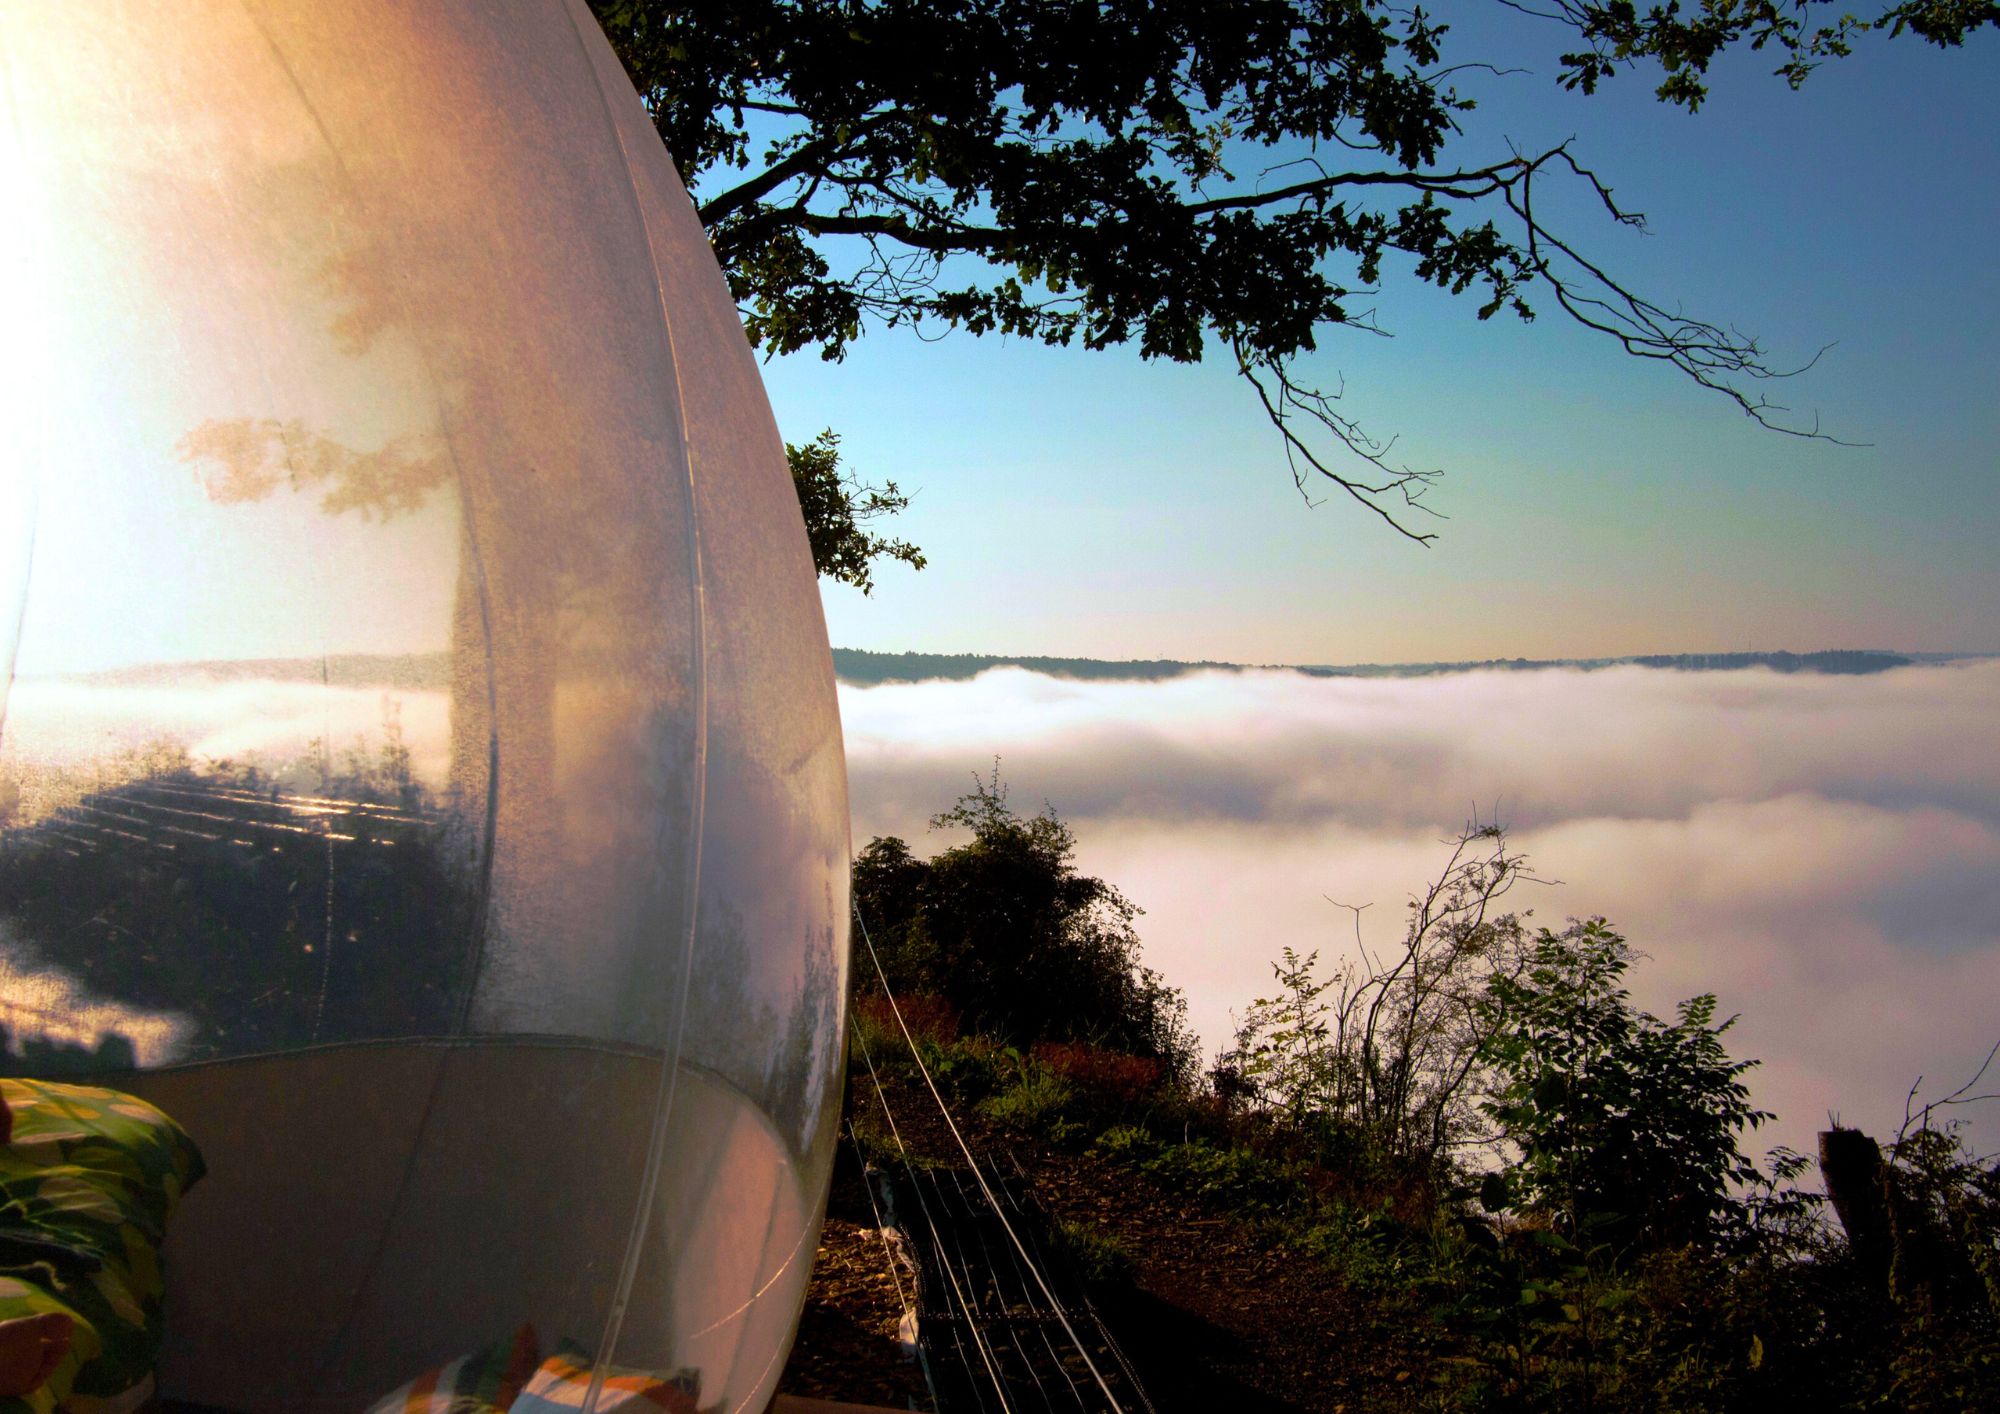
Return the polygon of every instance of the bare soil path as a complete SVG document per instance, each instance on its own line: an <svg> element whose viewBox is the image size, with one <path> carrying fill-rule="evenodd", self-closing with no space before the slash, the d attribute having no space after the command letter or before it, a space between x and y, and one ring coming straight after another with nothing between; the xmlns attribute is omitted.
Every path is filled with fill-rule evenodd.
<svg viewBox="0 0 2000 1414"><path fill-rule="evenodd" d="M1068 1153L989 1126L976 1115L956 1116L976 1154L1017 1158L1052 1216L1089 1227L1115 1240L1133 1259L1133 1281L1102 1293L1097 1302L1159 1411L1243 1414L1352 1414L1414 1410L1426 1388L1424 1330L1349 1288L1313 1259L1275 1248L1251 1225L1202 1209L1131 1170L1089 1153ZM895 1408L929 1408L920 1371L902 1358L895 1336L900 1309L855 1157L844 1141L826 1231L794 1354L780 1388L789 1393L872 1402ZM963 1160L926 1092L888 1080L885 1091L904 1140L915 1154L940 1161ZM852 1099L858 1124L884 1131L872 1091Z"/></svg>

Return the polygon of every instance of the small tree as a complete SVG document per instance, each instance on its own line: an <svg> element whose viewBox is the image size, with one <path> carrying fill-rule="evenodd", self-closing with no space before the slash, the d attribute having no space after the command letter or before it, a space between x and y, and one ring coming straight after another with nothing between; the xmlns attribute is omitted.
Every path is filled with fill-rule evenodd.
<svg viewBox="0 0 2000 1414"><path fill-rule="evenodd" d="M1326 993L1344 980L1343 973L1324 980L1317 978L1318 951L1302 956L1287 945L1272 969L1279 986L1276 996L1254 1000L1238 1028L1232 1048L1218 1065L1217 1075L1227 1074L1244 1092L1273 1104L1298 1129L1337 1106L1339 1060L1333 1025L1337 1003L1325 1000ZM1346 1001L1345 987L1335 1000Z"/></svg>
<svg viewBox="0 0 2000 1414"><path fill-rule="evenodd" d="M1471 826L1462 832L1442 873L1409 903L1410 917L1400 949L1385 958L1371 953L1356 933L1355 951L1324 981L1317 976L1318 952L1302 957L1289 946L1273 968L1280 992L1252 1003L1219 1069L1284 1115L1293 1128L1358 1139L1374 1155L1430 1170L1480 1126L1473 1102L1482 1050L1497 1020L1484 1003L1491 981L1519 970L1525 930L1517 915L1494 915L1495 902L1521 879L1533 877L1497 826Z"/></svg>
<svg viewBox="0 0 2000 1414"><path fill-rule="evenodd" d="M1618 1244L1660 1247L1712 1240L1748 1215L1736 1189L1759 1179L1758 1169L1738 1148L1739 1137L1771 1116L1751 1106L1741 1077L1758 1062L1731 1060L1720 1040L1735 1018L1716 1023L1716 997L1705 994L1680 1003L1674 1022L1664 1022L1634 1007L1622 982L1633 955L1624 938L1597 917L1556 933L1542 928L1523 972L1493 977L1483 1005L1493 1024L1483 1054L1502 1082L1481 1107L1518 1153L1518 1162L1490 1176L1482 1193L1487 1205L1545 1212L1570 1236L1589 1230Z"/></svg>
<svg viewBox="0 0 2000 1414"><path fill-rule="evenodd" d="M1110 884L1075 870L1073 833L1050 808L1026 819L1010 808L996 770L931 822L933 829L964 828L971 839L920 861L900 838L878 838L865 847L855 862L855 897L895 990L933 992L948 1001L969 1027L1026 1046L1039 1041L1083 1041L1163 1061L1175 1075L1187 1076L1196 1056L1181 994L1140 962L1134 920L1141 911ZM873 982L872 968L859 972L864 987Z"/></svg>

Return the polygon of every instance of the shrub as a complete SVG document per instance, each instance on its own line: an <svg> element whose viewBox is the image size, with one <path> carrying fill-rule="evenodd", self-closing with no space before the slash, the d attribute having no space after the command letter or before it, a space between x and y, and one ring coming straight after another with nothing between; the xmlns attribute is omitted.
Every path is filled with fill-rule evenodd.
<svg viewBox="0 0 2000 1414"><path fill-rule="evenodd" d="M971 839L923 861L900 838L877 838L862 850L854 862L854 894L890 987L898 996L925 991L945 999L968 1028L1024 1046L1041 1041L1082 1042L1160 1061L1166 1073L1188 1077L1197 1054L1181 994L1139 961L1139 942L1132 923L1140 911L1111 885L1075 870L1073 832L1049 809L1026 819L1009 808L997 771L931 822L932 826L969 831ZM865 964L859 979L863 993L880 984Z"/></svg>
<svg viewBox="0 0 2000 1414"><path fill-rule="evenodd" d="M1735 1189L1761 1177L1737 1146L1740 1134L1770 1117L1750 1104L1741 1076L1757 1062L1733 1062L1720 1040L1734 1019L1715 1023L1716 999L1709 994L1684 1001L1670 1024L1634 1007L1622 982L1633 953L1602 918L1574 924L1561 934L1541 929L1523 973L1494 977L1481 1004L1495 1024L1484 1054L1503 1082L1482 1107L1519 1155L1518 1162L1489 1177L1481 1195L1488 1205L1546 1212L1573 1239L1590 1229L1602 1241L1658 1247L1715 1240L1726 1227L1741 1227L1750 1215Z"/></svg>
<svg viewBox="0 0 2000 1414"><path fill-rule="evenodd" d="M1080 1042L1043 1042L1037 1043L1030 1052L1034 1060L1068 1083L1076 1092L1101 1105L1117 1108L1129 1108L1145 1102L1158 1091L1166 1074L1166 1063L1157 1057L1135 1056Z"/></svg>

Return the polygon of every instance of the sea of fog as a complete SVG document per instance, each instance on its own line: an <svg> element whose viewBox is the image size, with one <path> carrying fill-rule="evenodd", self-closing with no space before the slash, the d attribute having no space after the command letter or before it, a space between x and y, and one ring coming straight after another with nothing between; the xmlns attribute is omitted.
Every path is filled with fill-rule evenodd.
<svg viewBox="0 0 2000 1414"><path fill-rule="evenodd" d="M1736 1054L1764 1061L1751 1077L1757 1101L1780 1116L1763 1140L1807 1148L1830 1112L1880 1133L1895 1129L1913 1083L1935 1096L1972 1073L2000 1030L2000 659L1904 668L1863 676L1613 668L1481 671L1413 678L1319 678L1281 671L1205 672L1149 682L1062 679L1001 667L969 680L841 688L857 845L891 832L928 851L952 842L925 827L997 759L1017 809L1052 807L1076 830L1080 863L1137 902L1146 960L1186 993L1194 1026L1211 1053L1233 1033L1232 1014L1269 987L1271 960L1287 945L1332 959L1354 946L1354 906L1371 947L1397 939L1407 895L1439 872L1451 837L1470 819L1501 821L1549 885L1521 888L1507 900L1547 924L1603 914L1646 955L1631 977L1639 1003L1663 1015L1681 998L1708 990L1741 1019L1729 1039ZM31 770L10 809L28 819L93 786L73 770L169 738L197 759L281 764L318 741L365 754L394 731L419 779L441 786L448 759L448 694L418 685L327 687L273 676L181 683L20 681L8 706L8 756ZM45 1012L74 1017L111 1005L30 964L0 936L0 992L23 1003L0 1023L25 1036ZM152 1059L173 1048L173 1019L116 1017ZM1983 1145L2000 1145L2000 1102L1971 1117Z"/></svg>
<svg viewBox="0 0 2000 1414"><path fill-rule="evenodd" d="M1072 681L1002 667L970 680L842 688L857 847L876 834L901 834L925 853L954 841L925 826L997 758L1014 807L1028 812L1050 804L1077 832L1079 862L1137 902L1146 960L1187 993L1192 1022L1211 1052L1233 1032L1232 1015L1270 984L1270 962L1285 945L1331 958L1354 946L1354 905L1373 946L1399 938L1407 895L1437 873L1465 821L1499 819L1549 885L1522 888L1507 900L1548 924L1603 914L1645 954L1630 978L1638 1003L1663 1015L1682 997L1711 990L1740 1020L1728 1039L1735 1055L1763 1060L1750 1077L1754 1099L1779 1117L1752 1142L1810 1150L1829 1113L1882 1135L1901 1123L1911 1086L1936 1096L1972 1074L2000 1030L2000 661L1978 661L1851 676L1613 668L1373 679L1314 678L1285 672L1205 672L1159 682ZM1965 1114L1979 1143L2000 1141L2000 1102Z"/></svg>

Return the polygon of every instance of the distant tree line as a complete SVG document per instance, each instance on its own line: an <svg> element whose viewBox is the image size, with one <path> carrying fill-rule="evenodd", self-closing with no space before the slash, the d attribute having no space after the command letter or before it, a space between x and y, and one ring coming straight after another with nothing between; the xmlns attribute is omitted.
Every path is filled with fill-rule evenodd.
<svg viewBox="0 0 2000 1414"><path fill-rule="evenodd" d="M1798 654L1785 651L1658 655L1615 658L1536 660L1522 658L1398 664L1345 665L1254 665L1204 660L1109 660L1029 655L890 653L835 647L832 651L836 675L844 681L865 684L912 681L969 679L994 667L1016 667L1054 677L1087 680L1162 680L1202 671L1242 672L1265 666L1317 677L1413 677L1482 670L1527 671L1561 668L1597 669L1630 665L1681 671L1728 671L1763 667L1782 673L1869 674L1912 665L1917 658L1876 650L1830 650Z"/></svg>
<svg viewBox="0 0 2000 1414"><path fill-rule="evenodd" d="M1189 662L1170 660L1106 660L1029 655L945 654L909 652L886 653L835 647L832 651L836 675L846 681L861 683L969 679L995 667L1016 667L1054 677L1115 680L1154 680L1172 678L1203 670L1240 670L1242 665L1212 662Z"/></svg>

